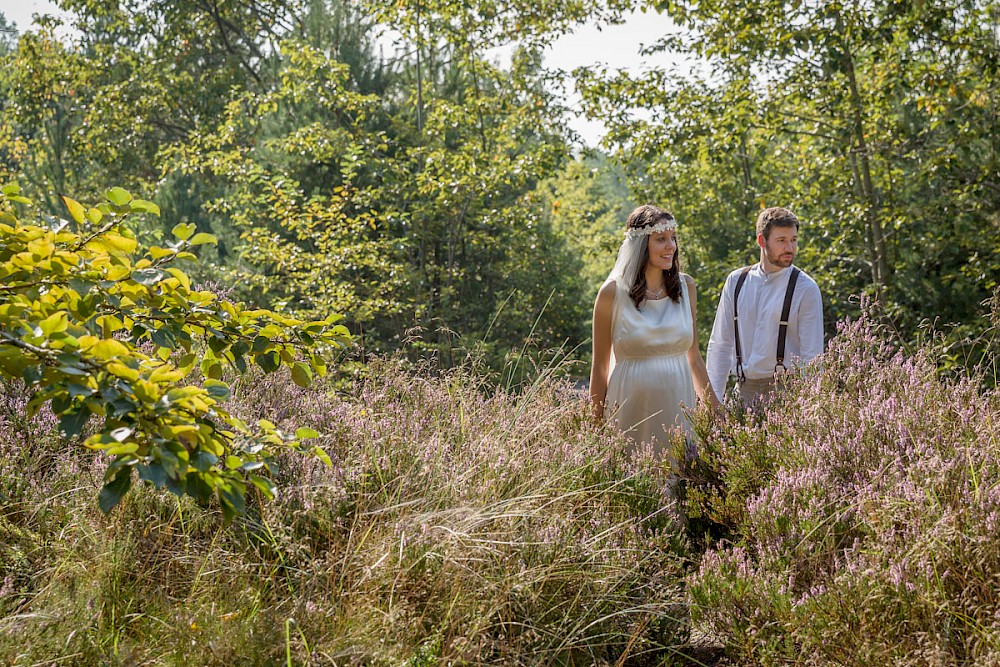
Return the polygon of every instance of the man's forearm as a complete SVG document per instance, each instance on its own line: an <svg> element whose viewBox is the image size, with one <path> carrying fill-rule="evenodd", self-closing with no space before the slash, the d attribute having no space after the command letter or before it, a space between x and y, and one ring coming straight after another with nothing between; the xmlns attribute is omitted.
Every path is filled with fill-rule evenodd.
<svg viewBox="0 0 1000 667"><path fill-rule="evenodd" d="M725 393L726 386L732 365L732 350L714 341L710 341L707 353L707 359L706 363L709 381L717 396L721 400Z"/></svg>

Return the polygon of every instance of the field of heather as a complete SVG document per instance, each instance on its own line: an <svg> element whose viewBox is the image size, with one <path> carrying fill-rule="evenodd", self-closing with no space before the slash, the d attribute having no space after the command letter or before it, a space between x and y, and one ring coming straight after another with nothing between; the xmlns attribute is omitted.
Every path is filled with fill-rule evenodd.
<svg viewBox="0 0 1000 667"><path fill-rule="evenodd" d="M334 464L289 453L280 463L275 502L253 497L246 516L226 525L218 508L140 487L107 517L96 507L105 461L57 435L52 416L23 417L27 397L16 384L3 384L0 403L0 663L12 665L429 665L442 664L567 665L827 664L852 665L996 664L1000 659L1000 395L978 374L941 377L932 347L900 352L867 320L843 324L822 362L792 380L763 416L732 411L725 419L696 413L697 443L677 442L680 470L644 454L628 459L619 436L591 425L585 399L553 368L521 391L505 391L470 371L432 373L385 360L349 389L320 386L300 390L280 374L241 380L234 401L242 417L315 428ZM662 492L680 476L685 523Z"/></svg>

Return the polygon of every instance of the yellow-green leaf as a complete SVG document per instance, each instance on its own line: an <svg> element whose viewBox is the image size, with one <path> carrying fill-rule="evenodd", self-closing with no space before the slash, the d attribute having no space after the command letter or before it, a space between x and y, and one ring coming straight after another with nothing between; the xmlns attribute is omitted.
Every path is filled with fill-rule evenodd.
<svg viewBox="0 0 1000 667"><path fill-rule="evenodd" d="M84 208L80 203L69 197L64 195L60 195L60 198L66 207L71 217L79 224L83 224L86 219L86 212Z"/></svg>
<svg viewBox="0 0 1000 667"><path fill-rule="evenodd" d="M125 206L133 199L130 193L122 188L117 186L112 188L105 193L108 200L117 206Z"/></svg>
<svg viewBox="0 0 1000 667"><path fill-rule="evenodd" d="M149 374L148 378L150 382L159 383L167 382L168 383L173 383L183 378L184 374L166 363L157 367Z"/></svg>
<svg viewBox="0 0 1000 667"><path fill-rule="evenodd" d="M291 375L294 383L300 387L306 388L312 383L312 370L308 365L302 362L296 362L291 369Z"/></svg>
<svg viewBox="0 0 1000 667"><path fill-rule="evenodd" d="M87 243L87 248L93 251L102 252L132 254L139 244L132 240L114 232L107 232ZM111 280L117 280L117 278L108 278Z"/></svg>
<svg viewBox="0 0 1000 667"><path fill-rule="evenodd" d="M148 253L153 260L155 261L174 254L175 251L156 246L154 246L149 249Z"/></svg>
<svg viewBox="0 0 1000 667"><path fill-rule="evenodd" d="M166 268L166 270L169 274L178 280L181 285L186 289L190 290L191 288L190 278L182 271L174 267Z"/></svg>
<svg viewBox="0 0 1000 667"><path fill-rule="evenodd" d="M134 381L140 378L139 372L119 362L112 362L107 365L107 370L112 374L123 379Z"/></svg>
<svg viewBox="0 0 1000 667"><path fill-rule="evenodd" d="M144 212L159 216L160 214L160 208L154 203L146 200L136 199L130 202L130 210L138 212Z"/></svg>
<svg viewBox="0 0 1000 667"><path fill-rule="evenodd" d="M27 246L28 251L34 256L41 258L46 258L51 256L55 250L55 246L49 238L43 237L30 241Z"/></svg>
<svg viewBox="0 0 1000 667"><path fill-rule="evenodd" d="M197 233L190 241L192 246L207 244L217 245L217 238L213 235L205 233Z"/></svg>
<svg viewBox="0 0 1000 667"><path fill-rule="evenodd" d="M103 339L93 346L87 351L91 354L105 360L110 360L122 356L128 356L130 353L129 349L122 343L114 339Z"/></svg>
<svg viewBox="0 0 1000 667"><path fill-rule="evenodd" d="M168 425L161 429L164 436L176 438L185 433L193 433L198 431L196 426L188 424L178 424L174 425Z"/></svg>
<svg viewBox="0 0 1000 667"><path fill-rule="evenodd" d="M64 311L59 311L40 321L38 326L46 336L50 336L54 333L64 332L68 327L68 314Z"/></svg>
<svg viewBox="0 0 1000 667"><path fill-rule="evenodd" d="M197 355L193 353L187 353L177 362L177 366L185 375L191 372L197 359Z"/></svg>
<svg viewBox="0 0 1000 667"><path fill-rule="evenodd" d="M160 398L162 394L158 386L152 383L142 379L134 380L133 389L137 398L150 403L154 403Z"/></svg>
<svg viewBox="0 0 1000 667"><path fill-rule="evenodd" d="M327 466L332 466L332 462L328 454L319 446L316 446L310 451L318 458Z"/></svg>
<svg viewBox="0 0 1000 667"><path fill-rule="evenodd" d="M124 443L107 449L107 454L114 456L135 453L139 447L134 441L129 443Z"/></svg>
<svg viewBox="0 0 1000 667"><path fill-rule="evenodd" d="M194 233L197 227L192 223L180 223L173 228L172 232L174 236L181 240L188 240Z"/></svg>
<svg viewBox="0 0 1000 667"><path fill-rule="evenodd" d="M102 315L95 318L95 323L102 328L103 338L111 338L113 333L118 331L125 327L121 319L113 315Z"/></svg>
<svg viewBox="0 0 1000 667"><path fill-rule="evenodd" d="M130 239L120 234L113 232L107 232L100 237L100 240L114 249L124 253L130 254L134 252L138 245L134 239Z"/></svg>

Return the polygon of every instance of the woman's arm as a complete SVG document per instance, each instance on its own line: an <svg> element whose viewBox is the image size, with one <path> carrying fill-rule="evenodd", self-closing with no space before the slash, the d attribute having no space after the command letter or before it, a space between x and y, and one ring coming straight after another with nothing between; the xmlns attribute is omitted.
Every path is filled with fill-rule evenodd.
<svg viewBox="0 0 1000 667"><path fill-rule="evenodd" d="M596 298L593 315L593 323L592 342L593 346L590 382L590 396L595 420L599 421L603 419L608 386L612 340L611 323L616 293L616 286L614 282L608 282L603 285Z"/></svg>
<svg viewBox="0 0 1000 667"><path fill-rule="evenodd" d="M692 344L687 353L687 359L689 364L696 393L699 399L709 404L713 410L721 408L721 404L710 382L705 362L701 354L698 343L696 308L697 297L695 283L689 275L683 274L683 278L687 283L691 309L693 336Z"/></svg>

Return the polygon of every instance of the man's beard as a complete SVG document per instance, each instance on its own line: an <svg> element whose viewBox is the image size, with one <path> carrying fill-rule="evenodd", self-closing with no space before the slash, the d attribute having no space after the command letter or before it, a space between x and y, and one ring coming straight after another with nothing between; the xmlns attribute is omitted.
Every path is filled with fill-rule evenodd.
<svg viewBox="0 0 1000 667"><path fill-rule="evenodd" d="M789 255L787 258L782 258L782 255L778 254L773 254L765 248L765 257L770 264L783 268L790 267L794 259L794 254Z"/></svg>

